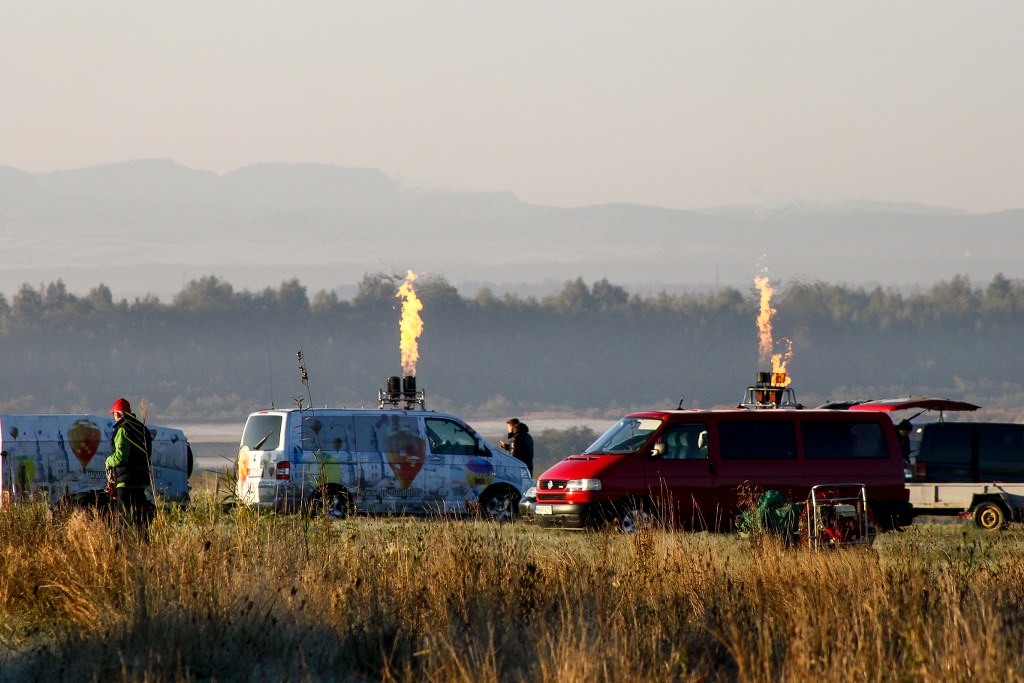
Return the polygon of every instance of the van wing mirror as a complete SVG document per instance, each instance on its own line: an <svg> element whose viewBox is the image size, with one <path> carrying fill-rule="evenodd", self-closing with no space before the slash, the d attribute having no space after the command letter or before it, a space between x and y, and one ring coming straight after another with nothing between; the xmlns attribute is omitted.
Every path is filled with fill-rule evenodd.
<svg viewBox="0 0 1024 683"><path fill-rule="evenodd" d="M665 443L659 440L652 449L651 453L651 457L663 457L667 451Z"/></svg>

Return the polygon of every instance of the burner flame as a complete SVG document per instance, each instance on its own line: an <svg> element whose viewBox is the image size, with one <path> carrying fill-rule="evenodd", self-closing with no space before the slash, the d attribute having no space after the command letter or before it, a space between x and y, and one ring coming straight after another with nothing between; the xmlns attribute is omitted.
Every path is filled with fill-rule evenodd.
<svg viewBox="0 0 1024 683"><path fill-rule="evenodd" d="M400 346L403 372L408 376L416 376L416 365L419 356L418 347L418 339L423 331L423 324L420 314L423 306L413 287L413 283L416 279L416 275L412 270L408 270L405 281L396 293L396 297L402 299L402 314L400 324Z"/></svg>
<svg viewBox="0 0 1024 683"><path fill-rule="evenodd" d="M776 311L771 306L771 298L774 291L767 276L755 277L755 285L760 293L760 308L756 323L758 328L759 344L759 360L764 363L772 356L773 344L771 318Z"/></svg>

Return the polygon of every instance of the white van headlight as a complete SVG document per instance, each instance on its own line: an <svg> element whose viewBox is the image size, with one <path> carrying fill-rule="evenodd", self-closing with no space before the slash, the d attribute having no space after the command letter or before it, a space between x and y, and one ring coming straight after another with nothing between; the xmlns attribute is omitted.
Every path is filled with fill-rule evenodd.
<svg viewBox="0 0 1024 683"><path fill-rule="evenodd" d="M569 480L567 483L567 491L594 491L601 490L601 483L599 479L593 478L588 478L584 479L579 479Z"/></svg>

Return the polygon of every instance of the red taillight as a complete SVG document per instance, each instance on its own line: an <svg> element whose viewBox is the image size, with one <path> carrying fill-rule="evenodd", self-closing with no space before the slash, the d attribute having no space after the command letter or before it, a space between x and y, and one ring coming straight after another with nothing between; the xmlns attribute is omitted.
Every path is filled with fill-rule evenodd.
<svg viewBox="0 0 1024 683"><path fill-rule="evenodd" d="M926 469L927 471L926 463L922 462L917 462L915 466L915 476L922 479L926 477Z"/></svg>
<svg viewBox="0 0 1024 683"><path fill-rule="evenodd" d="M286 480L290 479L290 462L286 461L282 461L277 464L276 471L276 480Z"/></svg>

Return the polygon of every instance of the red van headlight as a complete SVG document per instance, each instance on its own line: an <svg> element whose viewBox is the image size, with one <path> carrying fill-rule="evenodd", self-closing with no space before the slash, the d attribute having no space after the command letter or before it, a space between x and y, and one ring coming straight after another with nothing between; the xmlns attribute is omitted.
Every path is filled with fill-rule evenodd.
<svg viewBox="0 0 1024 683"><path fill-rule="evenodd" d="M598 491L602 488L600 479L592 478L585 478L583 479L577 479L569 480L566 487L567 491Z"/></svg>

